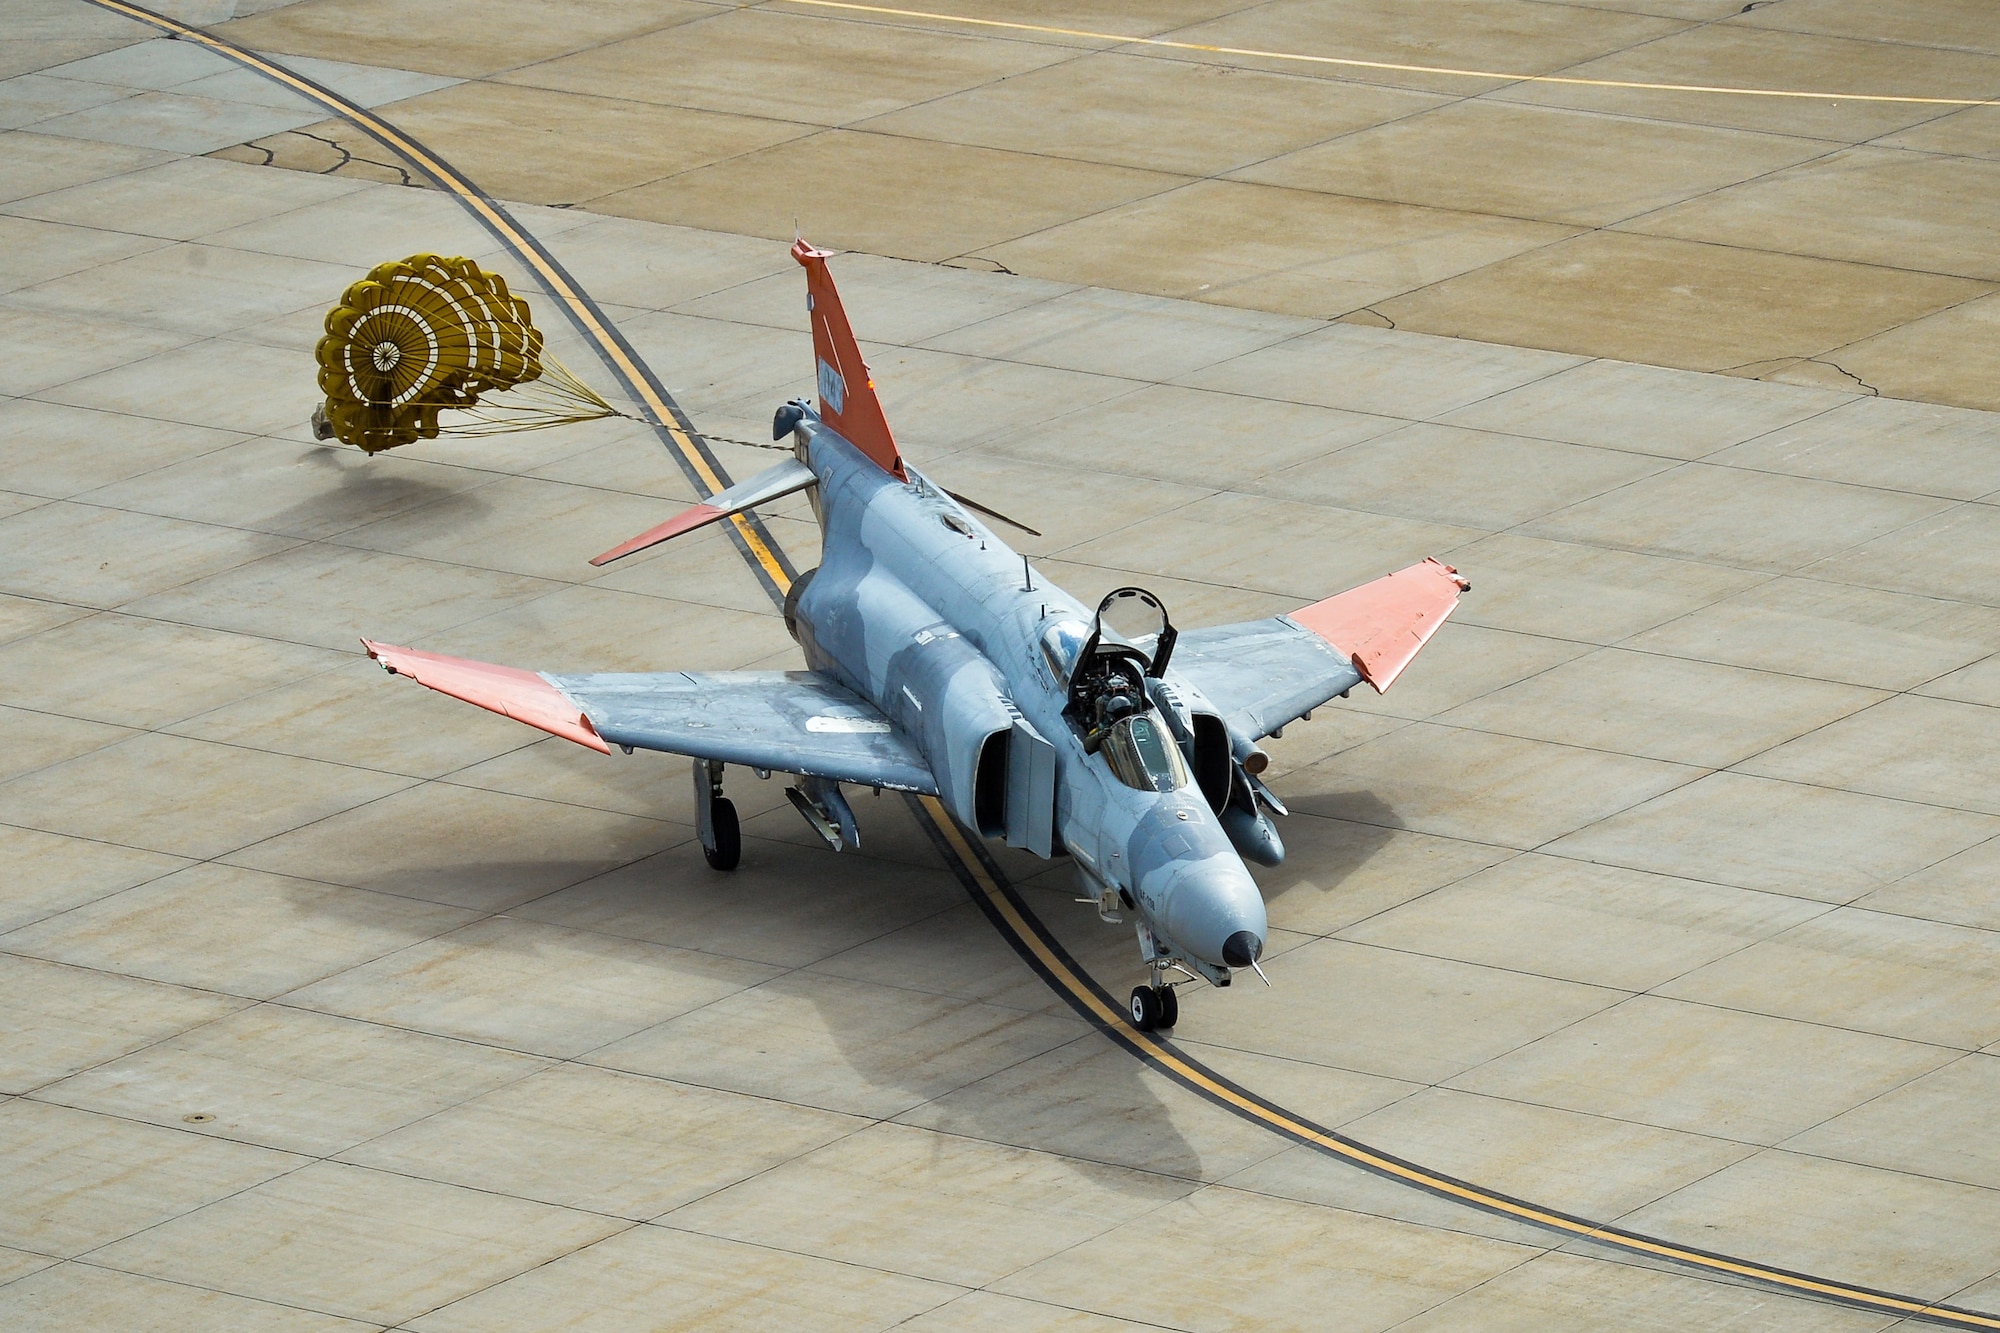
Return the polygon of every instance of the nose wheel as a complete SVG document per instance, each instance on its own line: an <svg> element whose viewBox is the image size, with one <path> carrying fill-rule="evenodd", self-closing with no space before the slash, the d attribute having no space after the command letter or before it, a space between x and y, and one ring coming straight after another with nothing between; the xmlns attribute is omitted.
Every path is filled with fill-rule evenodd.
<svg viewBox="0 0 2000 1333"><path fill-rule="evenodd" d="M1134 1027L1141 1031L1175 1028L1178 1018L1178 1001L1172 984L1137 986L1130 995L1129 1014Z"/></svg>

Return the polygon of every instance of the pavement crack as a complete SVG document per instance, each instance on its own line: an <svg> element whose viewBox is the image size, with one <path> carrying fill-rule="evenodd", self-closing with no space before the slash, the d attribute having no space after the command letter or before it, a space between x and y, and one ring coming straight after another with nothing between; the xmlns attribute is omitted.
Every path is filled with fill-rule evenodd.
<svg viewBox="0 0 2000 1333"><path fill-rule="evenodd" d="M1810 357L1804 359L1810 363L1828 367L1848 379L1871 396L1881 396L1880 389L1864 380L1859 376L1830 360L1823 357Z"/></svg>
<svg viewBox="0 0 2000 1333"><path fill-rule="evenodd" d="M332 137L313 134L304 130L294 130L295 135L325 145L339 155L335 163L313 174L334 175L357 163L373 166L397 173L403 186L417 188L419 184L406 167L398 163L360 156ZM276 159L272 149L260 144L247 144L266 154L266 165L270 165Z"/></svg>

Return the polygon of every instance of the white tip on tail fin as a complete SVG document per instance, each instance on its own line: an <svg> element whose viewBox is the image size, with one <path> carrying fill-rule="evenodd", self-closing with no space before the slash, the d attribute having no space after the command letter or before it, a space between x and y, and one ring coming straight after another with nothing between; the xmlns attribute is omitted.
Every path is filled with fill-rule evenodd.
<svg viewBox="0 0 2000 1333"><path fill-rule="evenodd" d="M907 479L904 467L826 263L830 252L819 250L800 238L791 253L807 271L809 308L816 360L820 418L883 469L900 479Z"/></svg>

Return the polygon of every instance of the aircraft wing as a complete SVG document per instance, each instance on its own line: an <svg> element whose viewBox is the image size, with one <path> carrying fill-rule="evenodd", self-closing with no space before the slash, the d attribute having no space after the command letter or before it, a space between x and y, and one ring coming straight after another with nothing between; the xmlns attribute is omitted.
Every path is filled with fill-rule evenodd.
<svg viewBox="0 0 2000 1333"><path fill-rule="evenodd" d="M1363 680L1383 693L1446 619L1469 584L1451 568L1433 559L1276 618L1181 632L1172 651L1169 669L1200 690L1239 734L1258 740Z"/></svg>
<svg viewBox="0 0 2000 1333"><path fill-rule="evenodd" d="M390 670L441 692L607 753L611 745L648 749L861 785L936 794L937 786L919 750L870 702L817 672L629 673L558 675L532 672L363 640L370 654Z"/></svg>

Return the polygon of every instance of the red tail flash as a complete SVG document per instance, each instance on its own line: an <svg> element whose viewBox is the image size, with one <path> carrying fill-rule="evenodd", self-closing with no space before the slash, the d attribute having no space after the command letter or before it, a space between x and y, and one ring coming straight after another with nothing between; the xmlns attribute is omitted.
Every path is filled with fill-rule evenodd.
<svg viewBox="0 0 2000 1333"><path fill-rule="evenodd" d="M828 252L814 248L802 239L796 242L791 253L808 272L808 301L816 360L820 416L825 422L885 470L901 480L907 480L904 466L827 266Z"/></svg>

